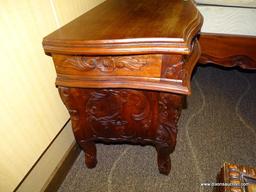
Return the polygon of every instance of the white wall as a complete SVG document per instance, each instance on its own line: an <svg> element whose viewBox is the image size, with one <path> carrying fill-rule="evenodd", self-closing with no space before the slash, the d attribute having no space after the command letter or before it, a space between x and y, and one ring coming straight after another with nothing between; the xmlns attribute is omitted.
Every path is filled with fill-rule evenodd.
<svg viewBox="0 0 256 192"><path fill-rule="evenodd" d="M0 191L13 191L27 173L62 127L69 117L67 111L61 101L54 83L56 77L53 64L50 57L44 55L42 47L42 38L59 27L85 12L104 0L4 0L0 0L0 103L1 108L0 117Z"/></svg>
<svg viewBox="0 0 256 192"><path fill-rule="evenodd" d="M256 34L256 9L242 8L234 7L230 7L208 6L200 6L199 4L198 8L204 17L204 23L202 28L202 32L215 33L233 34L242 35L251 35L255 36Z"/></svg>

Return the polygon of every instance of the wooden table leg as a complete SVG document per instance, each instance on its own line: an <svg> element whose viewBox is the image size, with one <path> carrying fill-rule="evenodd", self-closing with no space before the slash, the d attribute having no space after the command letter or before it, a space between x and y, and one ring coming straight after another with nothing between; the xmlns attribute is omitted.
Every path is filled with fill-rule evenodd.
<svg viewBox="0 0 256 192"><path fill-rule="evenodd" d="M95 143L92 141L88 142L87 142L83 144L83 148L85 153L85 163L88 168L93 168L95 167L97 163L97 159L96 154L97 152Z"/></svg>
<svg viewBox="0 0 256 192"><path fill-rule="evenodd" d="M167 93L160 93L159 106L159 122L160 122L158 131L156 139L157 143L156 142L157 157L159 172L163 174L168 175L171 169L171 162L170 155L174 150L176 145L177 133L177 123L180 116L183 104L183 100L184 96L175 94Z"/></svg>
<svg viewBox="0 0 256 192"><path fill-rule="evenodd" d="M170 146L166 145L168 146L160 145L156 145L157 155L158 168L160 173L163 174L168 175L170 173L171 167L171 161L170 157L171 151Z"/></svg>
<svg viewBox="0 0 256 192"><path fill-rule="evenodd" d="M88 94L84 94L85 88L83 92L82 89L77 88L73 88L61 87L62 86L58 87L60 95L70 114L71 118L72 126L74 134L76 140L82 148L85 153L85 163L88 168L93 168L95 167L97 163L97 159L96 152L97 152L95 143L92 139L92 133L91 133L87 123L85 107L85 103L87 102L88 98Z"/></svg>

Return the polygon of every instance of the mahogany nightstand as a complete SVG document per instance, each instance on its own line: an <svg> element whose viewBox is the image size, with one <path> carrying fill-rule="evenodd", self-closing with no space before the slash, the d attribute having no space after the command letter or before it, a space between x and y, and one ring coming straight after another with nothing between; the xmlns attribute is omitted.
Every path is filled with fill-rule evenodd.
<svg viewBox="0 0 256 192"><path fill-rule="evenodd" d="M193 0L108 0L43 39L44 51L53 58L57 74L56 84L62 100L70 113L74 135L77 141L85 152L85 162L88 168L94 168L97 162L95 141L105 142L132 143L146 145L156 146L159 171L164 174L169 174L171 167L170 154L175 150L177 131L177 122L181 112L184 96L190 94L190 80L193 69L200 56L200 49L197 39L197 35L200 30L203 20L201 15L196 8Z"/></svg>

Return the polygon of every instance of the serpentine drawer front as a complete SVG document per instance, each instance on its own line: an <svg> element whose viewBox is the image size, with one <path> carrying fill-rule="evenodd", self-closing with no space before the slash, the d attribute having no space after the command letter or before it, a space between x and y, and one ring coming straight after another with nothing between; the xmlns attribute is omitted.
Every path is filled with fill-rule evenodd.
<svg viewBox="0 0 256 192"><path fill-rule="evenodd" d="M96 167L96 141L105 142L131 143L156 146L158 165L160 173L169 174L171 167L170 154L175 149L177 133L177 124L182 108L184 97L190 93L190 80L193 69L201 53L197 39L197 35L202 25L202 17L196 8L192 0L183 1L179 0L122 0L108 0L100 5L44 38L43 43L45 52L53 58L57 75L56 83L62 100L70 113L74 135L77 141L85 153L85 162L88 168Z"/></svg>

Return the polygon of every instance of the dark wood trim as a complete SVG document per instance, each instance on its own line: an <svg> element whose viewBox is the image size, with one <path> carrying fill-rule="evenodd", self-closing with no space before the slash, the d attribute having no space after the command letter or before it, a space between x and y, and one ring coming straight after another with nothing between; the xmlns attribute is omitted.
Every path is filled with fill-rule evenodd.
<svg viewBox="0 0 256 192"><path fill-rule="evenodd" d="M15 191L17 191L22 184L29 175L34 168L46 153L48 150L59 136L62 132L63 130L67 125L70 121L70 119L68 119L64 125L57 134L54 138L49 144L39 157L36 162L35 162L27 173L17 186L14 190Z"/></svg>
<svg viewBox="0 0 256 192"><path fill-rule="evenodd" d="M202 33L201 33L199 39L200 47L201 45L202 54L199 60L199 64L210 64L208 63L219 65L225 67L239 67L243 69L247 69L256 70L256 36L233 35L227 34Z"/></svg>
<svg viewBox="0 0 256 192"><path fill-rule="evenodd" d="M74 162L77 158L81 151L81 150L77 143L73 143L69 151L68 152L67 156L65 156L61 164L58 168L54 175L53 176L51 180L47 186L45 190L45 192L48 192L57 191L60 186L64 180L69 171L72 166Z"/></svg>
<svg viewBox="0 0 256 192"><path fill-rule="evenodd" d="M76 142L74 142L67 151L63 158L56 169L51 178L49 178L50 180L46 187L44 191L47 192L57 191L57 190L60 186L65 178L68 172L72 166L74 162L80 153L81 152L81 148L79 146ZM19 190L19 188L22 184L24 182L35 167L42 158L53 144L60 135L64 129L70 121L70 118L61 129L44 151L40 156L36 162L31 168L15 189L14 192Z"/></svg>
<svg viewBox="0 0 256 192"><path fill-rule="evenodd" d="M210 4L206 3L197 3L198 6L202 6L213 7L224 7L233 8L237 8L252 9L256 9L256 7L245 6L241 5L223 5L211 3L212 4L208 3Z"/></svg>

